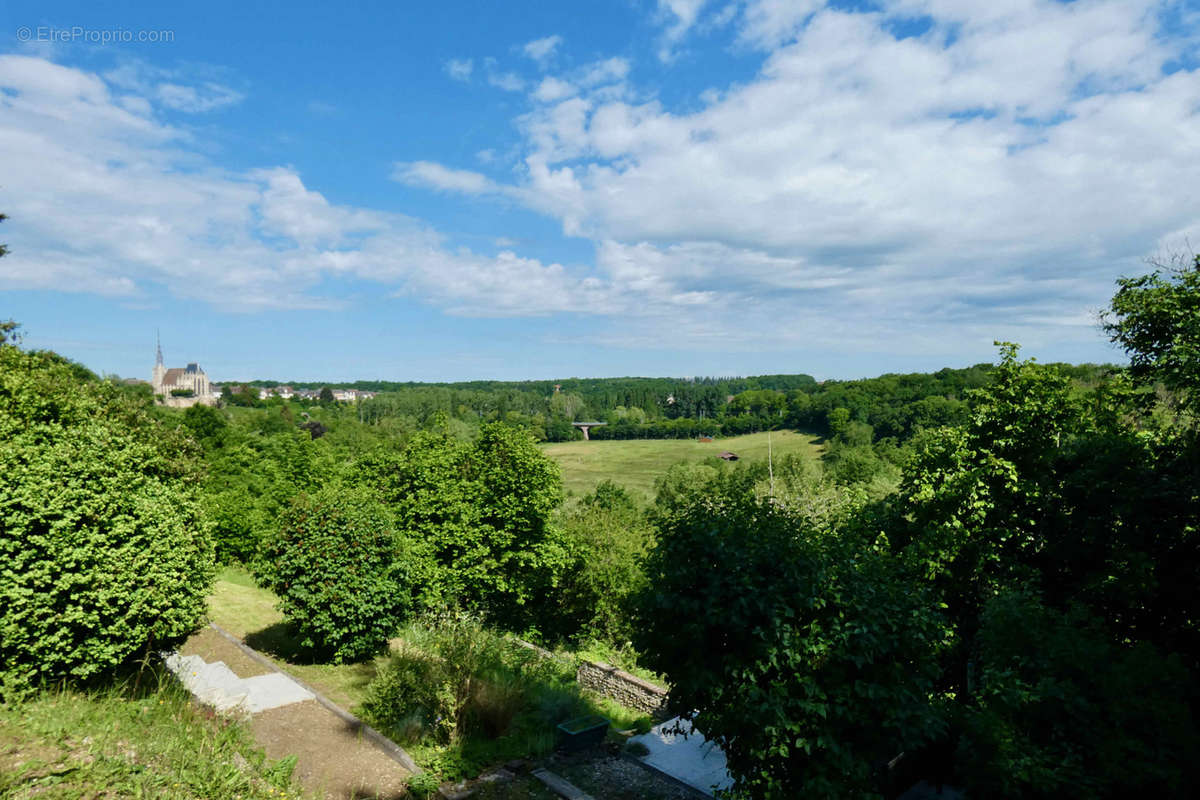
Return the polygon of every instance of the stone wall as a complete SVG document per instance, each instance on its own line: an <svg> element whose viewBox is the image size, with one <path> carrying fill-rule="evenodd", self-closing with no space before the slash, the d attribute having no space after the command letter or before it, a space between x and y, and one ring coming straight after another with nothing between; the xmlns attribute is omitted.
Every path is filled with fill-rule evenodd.
<svg viewBox="0 0 1200 800"><path fill-rule="evenodd" d="M577 682L581 687L610 698L625 707L645 712L656 718L664 719L670 716L668 690L602 662L581 661L577 670Z"/></svg>

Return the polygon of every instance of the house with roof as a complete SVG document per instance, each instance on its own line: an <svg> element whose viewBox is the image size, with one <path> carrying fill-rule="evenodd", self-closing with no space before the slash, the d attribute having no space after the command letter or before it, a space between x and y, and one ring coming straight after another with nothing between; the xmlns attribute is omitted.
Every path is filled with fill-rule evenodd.
<svg viewBox="0 0 1200 800"><path fill-rule="evenodd" d="M167 406L183 408L198 404L216 405L219 397L213 390L206 374L196 362L189 363L184 367L169 368L165 367L160 341L156 353L156 362L152 371L151 386L157 402Z"/></svg>

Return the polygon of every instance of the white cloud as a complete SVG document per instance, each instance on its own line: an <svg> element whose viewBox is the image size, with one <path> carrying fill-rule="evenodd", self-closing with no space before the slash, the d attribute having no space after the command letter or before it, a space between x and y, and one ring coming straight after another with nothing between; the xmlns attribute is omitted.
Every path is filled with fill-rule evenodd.
<svg viewBox="0 0 1200 800"><path fill-rule="evenodd" d="M673 60L675 47L696 24L699 14L708 0L658 0L658 11L660 16L667 21L667 27L663 35L663 40L658 53L659 59L665 62Z"/></svg>
<svg viewBox="0 0 1200 800"><path fill-rule="evenodd" d="M819 0L750 0L744 11L744 21L739 37L742 42L769 50L793 39L806 19L825 4Z"/></svg>
<svg viewBox="0 0 1200 800"><path fill-rule="evenodd" d="M525 55L542 65L546 63L554 54L557 49L563 42L563 38L559 35L553 35L534 40L525 44L522 49Z"/></svg>
<svg viewBox="0 0 1200 800"><path fill-rule="evenodd" d="M392 177L399 182L442 190L458 192L466 194L481 194L498 191L498 187L484 175L473 171L452 169L433 162L419 161L417 162L399 162L394 166Z"/></svg>
<svg viewBox="0 0 1200 800"><path fill-rule="evenodd" d="M488 83L493 86L509 92L517 92L522 91L525 87L525 81L517 73L510 71L505 72L489 72L488 79Z"/></svg>
<svg viewBox="0 0 1200 800"><path fill-rule="evenodd" d="M633 337L680 330L720 332L732 346L744 332L758 346L784 347L819 342L913 352L940 352L977 339L986 354L994 337L1037 342L1095 342L1096 333L1078 323L1107 301L1116 275L1141 270L1141 259L1165 240L1200 227L1192 188L1200 183L1200 83L1195 72L1163 73L1190 45L1159 25L1154 2L1053 3L1030 0L984 4L913 0L865 14L798 4L752 3L739 19L737 37L768 52L756 78L706 93L702 109L679 112L659 103L583 95L546 103L518 119L525 147L523 179L504 193L559 221L565 233L596 241L598 273L618 297L639 297L639 307L672 308L656 331L643 322L623 327ZM895 31L926 14L933 22L922 35L899 39ZM769 317L778 335L765 336L760 322ZM698 19L685 8L678 24Z"/></svg>
<svg viewBox="0 0 1200 800"><path fill-rule="evenodd" d="M451 59L445 62L444 68L447 74L454 80L462 82L466 82L470 81L474 65L472 59Z"/></svg>
<svg viewBox="0 0 1200 800"><path fill-rule="evenodd" d="M1115 276L1142 270L1141 258L1200 230L1194 187L1200 184L1200 84L1195 71L1164 72L1191 43L1158 23L1155 3L1129 0L1065 4L1029 0L965 5L947 0L904 0L864 14L819 7L812 15L783 15L780 6L749 3L726 35L763 51L758 74L674 105L630 84L628 61L605 59L537 82L543 99L514 119L522 143L499 160L520 163L513 184L427 160L396 164L393 177L406 185L518 203L556 220L567 235L590 240L596 252L591 267L547 263L522 256L506 238L495 257L458 249L418 219L331 203L287 167L230 174L196 156L189 131L156 120L156 83L137 89L34 59L1 60L0 150L6 168L0 206L13 215L1 285L67 286L84 291L127 293L155 281L181 294L248 306L329 304L318 289L330 275L370 280L463 315L590 313L614 318L599 343L643 347L647 341L726 350L865 352L963 360L989 358L996 338L1040 346L1101 347L1087 312L1107 302ZM925 15L933 22L920 35L898 38L896 31ZM698 5L684 32L705 24ZM491 81L499 74L490 59L481 65Z"/></svg>
<svg viewBox="0 0 1200 800"><path fill-rule="evenodd" d="M216 167L190 149L190 134L128 110L130 94L114 94L113 85L94 74L29 57L0 56L0 160L6 165L0 205L11 218L4 235L12 250L0 269L0 289L36 288L126 297L136 304L152 285L231 310L342 307L344 300L321 291L328 278L370 281L460 314L498 316L581 310L606 289L575 270L522 257L506 249L494 258L453 246L420 219L333 203L304 184L296 170L284 166L233 173ZM419 162L397 166L398 178L478 192L490 184L483 176Z"/></svg>
<svg viewBox="0 0 1200 800"><path fill-rule="evenodd" d="M626 59L614 57L595 62L584 67L578 79L580 86L589 87L615 82L624 81L628 75L630 68L630 64Z"/></svg>
<svg viewBox="0 0 1200 800"><path fill-rule="evenodd" d="M544 103L552 103L575 94L577 90L574 86L567 82L553 77L545 77L532 94L533 98Z"/></svg>
<svg viewBox="0 0 1200 800"><path fill-rule="evenodd" d="M243 94L230 88L211 83L206 83L200 86L189 86L170 83L162 83L156 89L156 96L163 105L176 110L192 113L204 112L239 103L244 98Z"/></svg>
<svg viewBox="0 0 1200 800"><path fill-rule="evenodd" d="M185 113L203 113L240 103L245 97L245 93L214 80L188 74L181 70L172 70L155 67L140 61L128 61L121 66L106 73L103 78L114 86L129 90L135 94L127 102L155 103L160 106Z"/></svg>

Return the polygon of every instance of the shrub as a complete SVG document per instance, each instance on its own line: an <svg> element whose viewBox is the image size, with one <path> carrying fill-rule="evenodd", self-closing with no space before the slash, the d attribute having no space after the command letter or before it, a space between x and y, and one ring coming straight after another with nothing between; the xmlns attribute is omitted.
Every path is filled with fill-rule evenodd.
<svg viewBox="0 0 1200 800"><path fill-rule="evenodd" d="M369 688L362 709L369 720L405 743L459 744L465 740L492 741L509 734L524 738L511 751L493 750L491 755L513 757L553 745L552 726L586 710L572 675L553 662L483 627L477 618L467 615L443 614L404 629L402 645ZM458 777L481 765L461 764L440 770L449 777Z"/></svg>
<svg viewBox="0 0 1200 800"><path fill-rule="evenodd" d="M653 543L653 531L644 515L625 491L608 481L603 481L593 494L583 498L578 508L563 517L564 538L572 561L560 580L558 590L545 598L543 619L560 627L559 632L575 638L589 638L619 646L631 640L633 610L629 607L630 599L643 589L645 578L640 562Z"/></svg>
<svg viewBox="0 0 1200 800"><path fill-rule="evenodd" d="M420 552L423 572L419 600L429 608L460 604L487 612L491 620L516 631L531 623L527 605L546 594L567 561L559 533L550 523L550 515L561 499L561 482L557 465L544 455L527 432L500 424L487 424L474 442L462 442L446 431L417 433L400 455L383 447L358 463L354 478L377 493L392 508L399 527Z"/></svg>
<svg viewBox="0 0 1200 800"><path fill-rule="evenodd" d="M300 633L299 643L315 654L339 662L362 659L379 651L401 623L409 608L411 594L403 550L386 507L364 493L333 486L312 496L300 494L282 514L280 531L265 543L260 576L280 598L279 609Z"/></svg>
<svg viewBox="0 0 1200 800"><path fill-rule="evenodd" d="M0 579L0 676L10 689L52 679L84 680L103 675L123 663L193 631L203 619L212 573L212 542L184 477L189 475L188 440L160 427L113 388L81 377L79 368L51 353L28 353L0 346Z"/></svg>

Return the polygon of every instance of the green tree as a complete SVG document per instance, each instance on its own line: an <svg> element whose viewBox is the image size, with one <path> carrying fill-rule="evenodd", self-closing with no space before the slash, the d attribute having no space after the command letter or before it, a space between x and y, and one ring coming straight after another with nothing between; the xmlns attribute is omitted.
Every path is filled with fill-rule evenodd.
<svg viewBox="0 0 1200 800"><path fill-rule="evenodd" d="M194 463L187 439L161 427L116 387L86 379L87 372L52 353L28 353L7 345L0 350L0 563L0 674L10 687L55 680L85 680L103 676L122 664L180 639L202 623L213 572L212 541L194 495Z"/></svg>
<svg viewBox="0 0 1200 800"><path fill-rule="evenodd" d="M446 430L416 433L401 454L383 447L358 463L355 479L374 489L393 510L399 527L411 541L420 574L416 581L423 604L434 606L457 601L487 611L494 621L517 627L529 615L523 607L554 583L566 559L558 531L550 524L550 514L562 498L558 466L544 456L529 433L500 423L485 424L475 442L461 441Z"/></svg>
<svg viewBox="0 0 1200 800"><path fill-rule="evenodd" d="M14 345L19 344L21 340L20 328L20 324L10 319L6 321L0 321L0 346L10 343Z"/></svg>
<svg viewBox="0 0 1200 800"><path fill-rule="evenodd" d="M633 499L621 488L607 480L600 483L592 494L583 498L575 509L563 519L564 543L569 560L545 617L563 634L578 639L595 639L621 648L632 640L635 615L631 600L644 590L646 583L641 563L653 543L653 530Z"/></svg>
<svg viewBox="0 0 1200 800"><path fill-rule="evenodd" d="M279 609L298 630L302 647L338 662L359 660L379 652L398 628L410 608L411 591L408 560L387 509L371 495L331 486L313 495L300 495L281 515L279 531L265 542L263 570L270 588L279 596Z"/></svg>
<svg viewBox="0 0 1200 800"><path fill-rule="evenodd" d="M187 408L183 416L183 423L198 441L218 444L226 431L228 424L221 412L210 406L198 403Z"/></svg>
<svg viewBox="0 0 1200 800"><path fill-rule="evenodd" d="M1137 382L1152 384L1157 381L1178 393L1178 402L1196 418L1200 415L1200 255L1196 255L1187 263L1181 258L1171 265L1161 265L1151 274L1133 278L1121 278L1118 282L1119 289L1104 317L1104 327L1113 342L1121 346L1130 357L1130 373Z"/></svg>
<svg viewBox="0 0 1200 800"><path fill-rule="evenodd" d="M638 642L646 653L646 663L671 681L673 702L708 737L722 745L736 781L735 798L869 797L877 787L873 763L934 738L943 726L932 702L943 630L933 602L881 542L878 546L852 527L832 527L767 498L758 498L738 482L717 480L673 507L660 522L658 543L647 562L647 588L641 599Z"/></svg>

